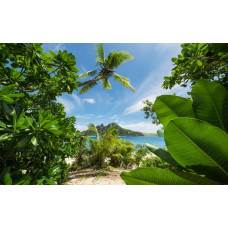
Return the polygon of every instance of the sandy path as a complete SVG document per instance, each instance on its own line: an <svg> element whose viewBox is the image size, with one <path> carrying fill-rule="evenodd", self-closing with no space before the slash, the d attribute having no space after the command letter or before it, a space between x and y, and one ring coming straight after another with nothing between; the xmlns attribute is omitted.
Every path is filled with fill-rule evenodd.
<svg viewBox="0 0 228 228"><path fill-rule="evenodd" d="M122 179L121 180L120 173L123 171L130 171L128 170L114 169L114 168L111 170L96 170L89 168L87 169L86 169L75 171L70 172L68 181L64 184L71 185L125 185L125 184Z"/></svg>

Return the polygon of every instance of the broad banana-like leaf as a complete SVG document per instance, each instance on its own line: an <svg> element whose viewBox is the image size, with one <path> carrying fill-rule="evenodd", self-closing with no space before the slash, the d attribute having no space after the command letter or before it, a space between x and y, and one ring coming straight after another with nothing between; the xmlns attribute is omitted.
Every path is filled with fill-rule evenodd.
<svg viewBox="0 0 228 228"><path fill-rule="evenodd" d="M212 125L201 120L190 118L183 118L185 117L171 120L165 129L165 141L169 152L174 159L181 165L187 169L195 172L201 175L205 175L209 178L223 183L228 183L228 134L219 128Z"/></svg>
<svg viewBox="0 0 228 228"><path fill-rule="evenodd" d="M221 85L219 83L213 82L206 80L199 80L194 86L191 93L193 101L193 107L195 114L196 118L199 119L203 120L224 130L224 131L228 132L228 93L226 89Z"/></svg>
<svg viewBox="0 0 228 228"><path fill-rule="evenodd" d="M159 157L166 162L173 166L182 168L182 166L175 161L168 151L162 149L154 145L147 143L145 143L146 147L153 153L157 156Z"/></svg>
<svg viewBox="0 0 228 228"><path fill-rule="evenodd" d="M120 176L124 181L127 185L214 185L219 184L218 182L208 179L204 177L187 172L183 171L166 169L162 169L153 167L154 168L139 168L134 170L130 172L122 172Z"/></svg>
<svg viewBox="0 0 228 228"><path fill-rule="evenodd" d="M194 113L193 111L192 104L191 100L177 96L171 95L163 95L158 97L157 97L155 101L154 106L156 113L157 116L159 120L163 125L165 127L167 126L170 120L180 117L194 117Z"/></svg>

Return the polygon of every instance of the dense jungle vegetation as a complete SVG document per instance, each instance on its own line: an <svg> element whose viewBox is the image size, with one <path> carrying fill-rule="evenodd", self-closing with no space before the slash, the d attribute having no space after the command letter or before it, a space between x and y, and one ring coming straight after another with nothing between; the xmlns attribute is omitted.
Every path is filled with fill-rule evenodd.
<svg viewBox="0 0 228 228"><path fill-rule="evenodd" d="M228 184L228 94L227 90L228 68L228 44L182 44L181 54L171 59L175 65L170 76L164 77L164 82L162 86L166 89L170 89L175 85L190 86L189 98L185 98L174 95L164 95L157 97L154 103L145 100L146 105L143 110L147 118L151 118L154 124L162 123L163 128L156 133L160 136L164 136L167 148L159 148L150 144L134 146L131 142L119 139L118 135L122 134L121 130L114 126L109 126L101 131L91 124L86 132L78 131L75 117L66 117L63 104L57 103L56 98L64 93L72 94L74 90L79 90L79 94L85 93L100 81L104 89L111 89L110 78L133 90L129 79L114 72L124 62L134 59L132 55L125 51L111 51L106 58L102 44L95 44L97 69L78 75L78 69L76 65L75 56L68 52L59 50L57 54L51 50L47 53L43 52L42 44L11 44L0 44L0 184L35 184L60 184L67 180L69 170L90 167L100 169L108 166L130 168L138 168L130 172L123 172L120 177L128 184ZM65 158L76 158L73 165L68 165ZM96 139L88 137L92 132ZM79 79L90 78L82 83Z"/></svg>

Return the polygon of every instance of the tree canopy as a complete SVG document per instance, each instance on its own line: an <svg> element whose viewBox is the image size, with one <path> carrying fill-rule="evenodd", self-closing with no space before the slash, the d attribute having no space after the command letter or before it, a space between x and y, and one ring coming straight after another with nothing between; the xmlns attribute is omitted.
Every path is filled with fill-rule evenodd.
<svg viewBox="0 0 228 228"><path fill-rule="evenodd" d="M180 85L185 88L189 82L193 86L197 81L201 79L205 79L214 80L220 83L227 88L228 86L228 43L184 43L180 45L182 49L178 57L174 57L171 59L174 64L174 67L171 72L171 76L164 77L164 81L162 87L166 89L171 89L176 85Z"/></svg>

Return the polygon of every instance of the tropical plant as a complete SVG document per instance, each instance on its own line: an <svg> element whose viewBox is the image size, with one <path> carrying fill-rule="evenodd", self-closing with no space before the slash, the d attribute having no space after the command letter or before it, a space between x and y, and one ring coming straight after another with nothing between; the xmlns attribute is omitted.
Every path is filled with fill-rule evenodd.
<svg viewBox="0 0 228 228"><path fill-rule="evenodd" d="M50 50L50 54L43 52L42 44L0 44L0 148L0 184L55 184L60 183L66 179L69 167L65 162L65 158L74 154L77 148L77 142L71 140L79 133L74 129L75 117L66 118L63 105L56 102L56 97L65 92L70 94L77 88L80 83L76 74L78 70L75 66L76 62L74 56L66 51L59 50L57 54Z"/></svg>
<svg viewBox="0 0 228 228"><path fill-rule="evenodd" d="M137 150L132 144L132 142L124 140L118 139L116 139L116 144L114 149L111 154L110 158L110 165L116 167L121 167L128 168L132 167L135 163L136 162L135 157L135 151Z"/></svg>
<svg viewBox="0 0 228 228"><path fill-rule="evenodd" d="M78 94L80 94L84 93L90 89L97 85L97 81L100 81L104 89L108 90L111 89L111 85L109 81L111 77L115 80L119 82L123 85L128 88L130 88L134 91L136 90L131 86L129 78L119 75L115 72L116 69L125 62L130 60L134 57L129 53L125 51L115 52L117 51L111 51L105 59L105 54L104 50L103 45L99 43L100 44L96 44L95 49L96 54L97 58L96 59L97 65L99 69L92 70L87 72L80 75L79 74L79 78L83 79L84 78L92 77L92 79L87 81L80 84L79 87L82 87Z"/></svg>
<svg viewBox="0 0 228 228"><path fill-rule="evenodd" d="M228 119L228 92L223 86L215 82L211 82L207 80L201 80L194 85L191 94L192 100L180 97L163 95L157 98L155 102L155 108L159 121L164 125L164 136L168 151L151 145L147 144L148 149L149 149L163 160L177 168L175 169L143 168L137 169L129 173L124 172L120 175L126 184L228 184Z"/></svg>
<svg viewBox="0 0 228 228"><path fill-rule="evenodd" d="M181 45L181 55L180 53L176 59L176 57L172 58L172 61L175 65L171 72L171 76L164 77L164 81L162 87L166 89L170 89L176 85L180 85L186 87L189 82L193 86L197 81L201 79L205 79L214 80L220 83L225 87L228 88L228 43L185 43Z"/></svg>
<svg viewBox="0 0 228 228"><path fill-rule="evenodd" d="M135 164L138 166L140 166L140 164L143 160L143 159L146 155L150 153L150 151L143 145L137 144L139 145L136 145L137 152L136 150L135 155Z"/></svg>
<svg viewBox="0 0 228 228"><path fill-rule="evenodd" d="M147 100L146 100L142 102L146 105L140 110L143 111L145 113L145 117L143 118L147 119L150 118L152 119L152 123L157 125L161 124L160 123L156 115L154 105L151 101Z"/></svg>
<svg viewBox="0 0 228 228"><path fill-rule="evenodd" d="M93 132L96 134L96 138L91 138L85 135L82 136L83 140L87 140L89 143L89 148L87 144L87 151L83 154L83 158L89 166L93 166L101 169L109 166L118 167L128 167L132 166L135 162L134 153L136 149L132 144L132 142L124 140L118 138L118 130L113 125L106 130L102 132L102 134L98 132L98 130L94 124L89 124L87 132Z"/></svg>
<svg viewBox="0 0 228 228"><path fill-rule="evenodd" d="M164 169L167 168L172 168L172 166L158 157L155 157L151 158L144 158L146 159L142 160L142 163L140 167L155 167Z"/></svg>

